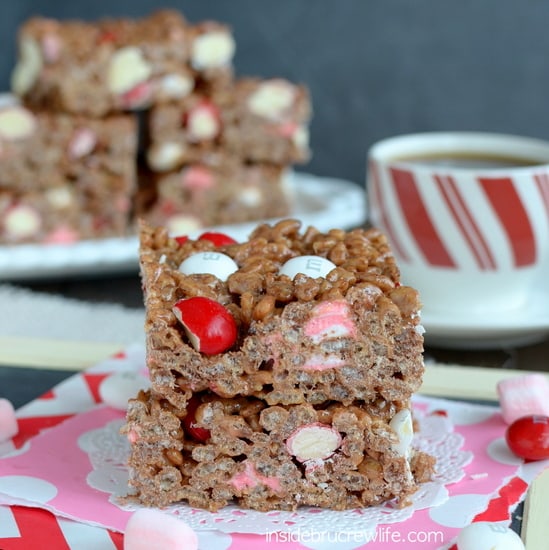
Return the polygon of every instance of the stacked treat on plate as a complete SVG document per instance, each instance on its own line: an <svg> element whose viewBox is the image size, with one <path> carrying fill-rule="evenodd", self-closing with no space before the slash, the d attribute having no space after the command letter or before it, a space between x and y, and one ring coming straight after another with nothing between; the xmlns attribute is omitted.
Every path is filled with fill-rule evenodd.
<svg viewBox="0 0 549 550"><path fill-rule="evenodd" d="M332 230L324 234L311 227L302 232L299 221L287 219L274 225L262 224L241 244L217 233L198 238L170 237L165 229L142 224L140 262L145 297L147 362L152 387L129 402L125 431L131 444L130 482L140 503L163 507L179 501L214 511L230 503L258 510L293 509L301 505L340 509L375 505L392 499L402 505L433 472L433 458L413 448L412 394L420 388L423 372L423 340L417 291L400 284L399 271L385 237L376 230Z"/></svg>
<svg viewBox="0 0 549 550"><path fill-rule="evenodd" d="M198 229L205 226L287 215L291 204L284 183L285 170L292 164L309 160L307 125L311 116L308 90L283 79L235 79L233 70L234 40L229 27L215 21L191 24L177 11L163 10L142 19L102 20L94 23L34 18L22 25L18 36L19 58L12 77L12 89L18 100L5 99L0 106L0 152L3 167L0 177L0 243L63 242L131 234L138 216L169 227L176 231Z"/></svg>

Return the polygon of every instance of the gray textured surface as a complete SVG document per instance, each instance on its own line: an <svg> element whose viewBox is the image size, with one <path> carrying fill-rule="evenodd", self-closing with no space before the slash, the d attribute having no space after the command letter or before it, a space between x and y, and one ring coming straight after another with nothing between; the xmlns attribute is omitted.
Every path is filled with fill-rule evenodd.
<svg viewBox="0 0 549 550"><path fill-rule="evenodd" d="M363 183L365 175L364 159L367 148L378 139L401 133L435 130L482 130L548 137L549 34L546 29L549 18L549 4L541 1L491 0L241 0L182 0L178 1L124 0L97 1L71 0L4 0L0 5L0 88L6 89L15 54L14 41L17 26L29 15L38 14L61 18L76 17L90 19L108 15L144 15L160 7L179 7L192 22L210 18L224 21L233 27L238 46L236 64L239 75L282 76L305 83L312 89L315 111L312 133L313 159L306 169L319 175L336 176Z"/></svg>

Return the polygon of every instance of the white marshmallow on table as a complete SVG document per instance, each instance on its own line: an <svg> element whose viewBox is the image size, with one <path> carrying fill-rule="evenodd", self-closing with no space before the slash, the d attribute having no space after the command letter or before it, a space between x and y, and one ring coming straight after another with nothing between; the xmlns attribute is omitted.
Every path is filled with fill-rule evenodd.
<svg viewBox="0 0 549 550"><path fill-rule="evenodd" d="M331 271L337 266L326 258L312 255L306 255L293 258L287 261L281 268L279 272L281 275L285 275L292 279L294 279L297 274L300 273L312 278L322 277L326 277L330 271Z"/></svg>
<svg viewBox="0 0 549 550"><path fill-rule="evenodd" d="M409 457L410 449L414 434L412 416L409 409L403 409L395 414L389 423L390 427L394 430L398 438L398 443L395 449L401 456Z"/></svg>
<svg viewBox="0 0 549 550"><path fill-rule="evenodd" d="M194 530L182 520L157 509L148 509L144 508L136 511L130 518L126 526L124 537L124 550L149 550L153 549L172 550L198 550L198 538Z"/></svg>
<svg viewBox="0 0 549 550"><path fill-rule="evenodd" d="M149 388L150 384L149 379L138 373L131 371L122 371L110 375L103 380L99 386L99 396L104 403L116 409L125 411L127 408L128 400L136 397L140 390L145 390Z"/></svg>
<svg viewBox="0 0 549 550"><path fill-rule="evenodd" d="M13 405L8 399L0 398L0 443L7 441L18 433L18 424Z"/></svg>
<svg viewBox="0 0 549 550"><path fill-rule="evenodd" d="M525 547L520 537L512 530L500 524L487 522L475 522L462 529L457 538L457 546L458 550L525 550Z"/></svg>
<svg viewBox="0 0 549 550"><path fill-rule="evenodd" d="M210 274L215 276L222 281L226 281L230 275L238 270L238 266L234 260L227 255L216 252L208 251L194 254L185 259L179 266L179 271L184 274L188 275L197 274Z"/></svg>

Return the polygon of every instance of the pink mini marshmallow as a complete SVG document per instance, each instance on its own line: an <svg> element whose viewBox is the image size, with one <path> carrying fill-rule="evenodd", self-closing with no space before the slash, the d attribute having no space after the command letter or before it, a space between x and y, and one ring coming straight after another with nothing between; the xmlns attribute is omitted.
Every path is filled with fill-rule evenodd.
<svg viewBox="0 0 549 550"><path fill-rule="evenodd" d="M183 187L189 189L209 189L215 186L215 181L212 172L208 168L198 165L191 165L191 166L184 168L181 174L181 182Z"/></svg>
<svg viewBox="0 0 549 550"><path fill-rule="evenodd" d="M497 391L503 418L506 423L510 424L519 418L529 415L536 415L549 416L549 381L545 375L541 374L528 374L503 380L497 383Z"/></svg>
<svg viewBox="0 0 549 550"><path fill-rule="evenodd" d="M53 33L49 33L44 35L42 39L42 52L44 59L47 63L54 63L58 61L61 53L61 41L58 35Z"/></svg>
<svg viewBox="0 0 549 550"><path fill-rule="evenodd" d="M252 488L260 484L265 485L275 492L281 492L281 486L280 481L277 477L271 476L264 476L258 472L253 463L248 460L245 460L245 470L234 475L229 481L234 486L237 491L242 491L248 488Z"/></svg>
<svg viewBox="0 0 549 550"><path fill-rule="evenodd" d="M322 302L312 310L311 318L306 324L304 328L304 333L316 343L331 338L339 338L354 337L356 333L356 327L352 318L349 306L345 300L336 300L330 301Z"/></svg>
<svg viewBox="0 0 549 550"><path fill-rule="evenodd" d="M128 521L124 536L124 550L149 550L155 548L166 550L198 550L198 538L194 530L182 520L156 509L147 509L143 508L135 512Z"/></svg>
<svg viewBox="0 0 549 550"><path fill-rule="evenodd" d="M13 437L18 433L18 425L13 405L10 401L4 398L0 398L0 442L3 442L7 441Z"/></svg>

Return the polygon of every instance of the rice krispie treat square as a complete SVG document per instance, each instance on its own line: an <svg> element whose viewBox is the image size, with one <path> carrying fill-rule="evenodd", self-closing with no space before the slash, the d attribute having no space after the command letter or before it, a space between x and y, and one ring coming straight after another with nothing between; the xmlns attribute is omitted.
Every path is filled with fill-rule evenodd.
<svg viewBox="0 0 549 550"><path fill-rule="evenodd" d="M282 79L260 79L245 78L239 79L208 94L197 92L180 100L155 106L150 113L148 123L148 137L147 158L150 168L157 172L170 171L190 162L202 161L221 150L246 162L262 162L283 165L303 163L310 159L308 126L311 118L311 101L307 88Z"/></svg>
<svg viewBox="0 0 549 550"><path fill-rule="evenodd" d="M186 97L200 81L209 86L220 85L232 78L232 62L235 46L231 31L226 25L213 21L192 25L176 10L161 10L141 19L107 19L95 22L74 20L62 21L40 17L31 18L20 28L18 40L19 51L18 62L12 74L12 90L30 105L90 116L100 117L115 111L144 108L154 103Z"/></svg>

